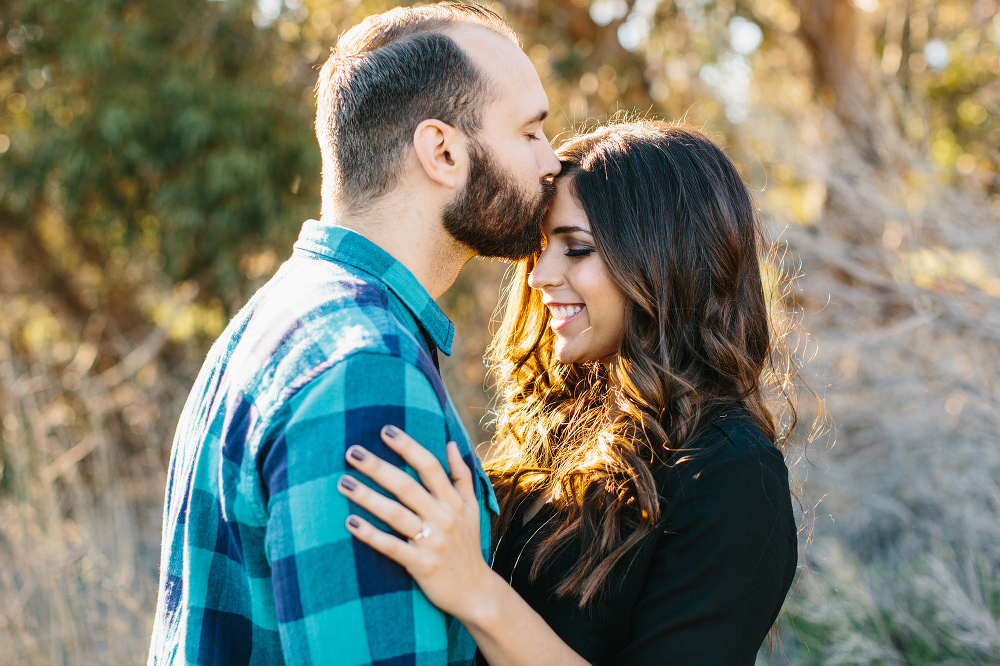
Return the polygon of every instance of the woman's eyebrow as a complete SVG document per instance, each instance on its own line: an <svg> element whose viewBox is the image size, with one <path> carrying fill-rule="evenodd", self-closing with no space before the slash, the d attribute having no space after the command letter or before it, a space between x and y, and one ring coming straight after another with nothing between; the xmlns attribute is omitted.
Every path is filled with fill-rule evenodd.
<svg viewBox="0 0 1000 666"><path fill-rule="evenodd" d="M583 232L589 235L593 235L589 230L576 226L561 226L554 229L552 233L555 234L560 234L571 233L577 231Z"/></svg>

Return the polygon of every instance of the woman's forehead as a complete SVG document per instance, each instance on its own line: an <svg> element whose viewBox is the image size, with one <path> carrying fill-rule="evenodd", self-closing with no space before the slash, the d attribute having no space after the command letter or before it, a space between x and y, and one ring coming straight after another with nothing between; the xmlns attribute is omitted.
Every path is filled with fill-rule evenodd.
<svg viewBox="0 0 1000 666"><path fill-rule="evenodd" d="M559 182L556 196L548 214L545 219L544 228L546 234L569 233L580 231L589 233L591 229L589 221L585 212L566 182Z"/></svg>

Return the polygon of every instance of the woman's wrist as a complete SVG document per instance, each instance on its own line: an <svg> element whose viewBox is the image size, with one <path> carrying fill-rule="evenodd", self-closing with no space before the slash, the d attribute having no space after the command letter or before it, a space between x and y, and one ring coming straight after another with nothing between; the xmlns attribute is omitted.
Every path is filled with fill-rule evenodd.
<svg viewBox="0 0 1000 666"><path fill-rule="evenodd" d="M484 562L482 571L477 583L469 590L467 606L454 615L471 633L476 631L490 633L492 628L496 627L502 617L505 596L514 592L504 579L491 569Z"/></svg>
<svg viewBox="0 0 1000 666"><path fill-rule="evenodd" d="M510 585L505 579L487 567L484 576L480 578L474 593L470 593L467 608L462 615L454 615L470 633L489 663L507 666L523 665L536 666L540 664L565 666L578 664L582 666L586 664L552 629L545 621Z"/></svg>

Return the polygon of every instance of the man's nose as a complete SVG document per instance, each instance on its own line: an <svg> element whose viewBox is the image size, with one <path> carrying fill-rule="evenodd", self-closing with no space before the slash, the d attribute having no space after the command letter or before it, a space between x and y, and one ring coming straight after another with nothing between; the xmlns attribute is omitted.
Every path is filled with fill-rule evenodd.
<svg viewBox="0 0 1000 666"><path fill-rule="evenodd" d="M539 178L543 179L556 176L561 170L561 164L552 147L547 141L543 141L542 149L543 153L539 159Z"/></svg>

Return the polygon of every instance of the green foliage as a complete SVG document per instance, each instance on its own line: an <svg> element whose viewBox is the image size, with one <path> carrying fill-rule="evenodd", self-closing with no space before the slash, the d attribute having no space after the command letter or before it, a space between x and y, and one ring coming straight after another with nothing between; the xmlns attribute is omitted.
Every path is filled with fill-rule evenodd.
<svg viewBox="0 0 1000 666"><path fill-rule="evenodd" d="M962 178L980 170L982 175L996 170L1000 159L995 150L1000 143L1000 121L997 114L1000 92L995 83L1000 72L1000 17L995 0L982 0L977 2L915 2L904 15L897 10L888 11L877 37L881 54L880 69L883 76L897 78L903 92L900 111L907 136L922 146L934 163ZM994 190L1000 189L1000 184L994 184Z"/></svg>
<svg viewBox="0 0 1000 666"><path fill-rule="evenodd" d="M15 38L0 71L0 95L11 114L0 119L0 132L9 136L10 147L0 158L0 179L4 183L0 211L4 224L30 230L43 206L57 207L75 236L103 264L113 247L138 248L155 258L173 281L192 279L211 284L216 294L239 290L246 278L238 271L240 256L269 242L288 246L302 220L318 213L319 155L312 132L311 73L300 65L299 56L271 33L257 30L250 21L251 2L81 0L76 2L27 0L8 9L2 23Z"/></svg>

